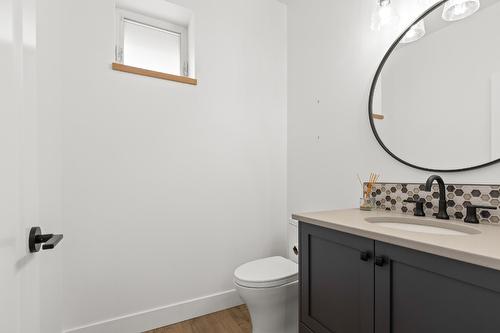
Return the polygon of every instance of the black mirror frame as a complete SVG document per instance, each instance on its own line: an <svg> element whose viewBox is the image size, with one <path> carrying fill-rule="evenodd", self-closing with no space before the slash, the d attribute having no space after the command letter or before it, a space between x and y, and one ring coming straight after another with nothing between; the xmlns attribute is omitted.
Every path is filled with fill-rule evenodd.
<svg viewBox="0 0 500 333"><path fill-rule="evenodd" d="M370 90L368 109L370 125L376 139L382 148L393 158L403 164L413 168L429 172L441 172L445 173L469 171L493 165L500 162L500 158L487 163L471 167L456 169L435 169L418 166L408 162L398 157L384 144L377 131L375 126L375 122L373 116L373 99L377 83L381 73L388 59L405 35L411 28L415 24L433 12L447 2L449 0L441 0L427 10L403 31L403 33L396 39L384 56L376 71Z"/></svg>

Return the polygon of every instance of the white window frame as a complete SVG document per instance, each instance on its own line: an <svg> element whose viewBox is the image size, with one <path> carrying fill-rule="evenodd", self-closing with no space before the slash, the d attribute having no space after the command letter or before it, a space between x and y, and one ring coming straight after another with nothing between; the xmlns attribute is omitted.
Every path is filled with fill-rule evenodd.
<svg viewBox="0 0 500 333"><path fill-rule="evenodd" d="M126 21L132 22L149 27L158 29L174 33L180 35L180 72L182 76L189 76L188 38L188 32L186 27L180 26L164 20L162 20L127 10L117 8L116 35L115 61L123 65L124 55L124 25Z"/></svg>

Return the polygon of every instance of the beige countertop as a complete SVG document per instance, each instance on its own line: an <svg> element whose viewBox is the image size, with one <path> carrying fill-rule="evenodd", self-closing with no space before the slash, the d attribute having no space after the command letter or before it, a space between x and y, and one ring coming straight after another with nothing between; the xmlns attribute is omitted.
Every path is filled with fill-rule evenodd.
<svg viewBox="0 0 500 333"><path fill-rule="evenodd" d="M347 210L340 210L295 214L291 217L295 220L343 232L416 250L482 266L500 270L500 226L483 224L477 225L466 224L462 221L445 221L432 218L419 218L427 221L434 226L454 226L474 229L480 233L469 235L443 235L400 230L390 228L367 222L366 218L400 217L404 219L412 218L412 216L378 210L370 212L362 211L358 209L351 209Z"/></svg>

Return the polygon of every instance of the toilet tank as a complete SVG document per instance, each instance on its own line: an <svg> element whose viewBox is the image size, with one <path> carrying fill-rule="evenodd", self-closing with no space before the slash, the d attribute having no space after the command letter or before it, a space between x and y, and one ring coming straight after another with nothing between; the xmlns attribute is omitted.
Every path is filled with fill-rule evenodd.
<svg viewBox="0 0 500 333"><path fill-rule="evenodd" d="M287 229L288 247L288 258L293 261L297 263L298 263L298 223L296 220L290 219L288 225Z"/></svg>

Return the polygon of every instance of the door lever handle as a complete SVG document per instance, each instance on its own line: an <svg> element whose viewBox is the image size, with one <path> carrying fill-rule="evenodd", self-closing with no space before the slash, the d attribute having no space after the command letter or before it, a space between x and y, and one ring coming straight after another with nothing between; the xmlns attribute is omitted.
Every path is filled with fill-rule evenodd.
<svg viewBox="0 0 500 333"><path fill-rule="evenodd" d="M49 238L49 240L44 243L42 247L43 250L53 249L63 238L63 235L61 234L57 234L59 235L50 235L53 236Z"/></svg>
<svg viewBox="0 0 500 333"><path fill-rule="evenodd" d="M40 227L34 227L30 229L29 240L29 249L31 253L39 252L41 247L44 250L53 249L63 238L62 234L58 235L50 234L42 234Z"/></svg>

